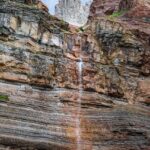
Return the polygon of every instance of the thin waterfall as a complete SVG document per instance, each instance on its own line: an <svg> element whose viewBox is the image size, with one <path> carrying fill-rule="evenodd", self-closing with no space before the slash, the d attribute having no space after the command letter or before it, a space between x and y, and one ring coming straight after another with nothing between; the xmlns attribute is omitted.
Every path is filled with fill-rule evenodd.
<svg viewBox="0 0 150 150"><path fill-rule="evenodd" d="M79 87L79 96L77 100L77 112L76 127L76 131L77 145L77 150L81 150L81 139L82 141L81 136L81 120L80 116L81 112L81 108L82 94L82 74L83 62L81 57L79 62L77 62L78 69L78 73Z"/></svg>

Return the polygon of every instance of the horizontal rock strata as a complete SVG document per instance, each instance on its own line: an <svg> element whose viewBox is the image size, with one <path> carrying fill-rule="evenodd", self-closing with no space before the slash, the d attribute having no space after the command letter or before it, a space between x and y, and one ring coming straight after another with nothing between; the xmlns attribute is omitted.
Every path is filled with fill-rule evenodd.
<svg viewBox="0 0 150 150"><path fill-rule="evenodd" d="M48 14L45 10L41 9L34 3L24 3L24 1L8 1L2 0L0 3L0 149L5 150L51 150L77 150L80 144L81 150L150 150L150 115L149 111L150 97L150 82L149 77L150 73L149 54L149 29L144 27L148 27L149 23L141 21L137 26L138 21L137 17L131 27L131 21L129 17L133 8L126 5L119 1L114 1L113 5L118 9L122 9L122 6L132 9L123 16L112 21L112 16L106 17L104 13L102 18L96 19L95 13L89 20L88 25L78 32L74 33L70 31L68 24ZM79 79L79 62L83 60L81 79ZM95 0L90 9L95 5L101 4ZM77 134L77 130L80 130L80 142ZM79 126L76 125L79 120ZM81 87L81 81L82 79L82 90ZM79 97L81 103L79 104Z"/></svg>
<svg viewBox="0 0 150 150"><path fill-rule="evenodd" d="M78 95L78 91L74 90L61 89L49 90L32 88L27 85L20 84L0 83L1 91L10 97L8 101L1 101L0 106L0 114L1 118L0 133L1 144L10 149L76 149L75 123L77 107L76 98ZM83 92L82 101L81 105L82 109L80 116L81 116L81 133L83 149L116 149L120 150L141 148L146 150L149 146L149 133L150 135L149 126L149 111L142 107L129 105L122 99L113 99L107 96L89 92Z"/></svg>

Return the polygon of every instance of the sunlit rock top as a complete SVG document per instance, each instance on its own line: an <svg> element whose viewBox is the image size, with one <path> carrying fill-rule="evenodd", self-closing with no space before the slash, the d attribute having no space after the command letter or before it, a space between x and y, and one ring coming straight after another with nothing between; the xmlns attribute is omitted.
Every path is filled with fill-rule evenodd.
<svg viewBox="0 0 150 150"><path fill-rule="evenodd" d="M58 4L55 7L55 15L59 18L64 20L70 23L71 24L78 26L80 26L84 25L87 21L87 20L89 13L89 8L92 1L93 0L89 0L89 2L85 4L82 4L80 0L59 0Z"/></svg>

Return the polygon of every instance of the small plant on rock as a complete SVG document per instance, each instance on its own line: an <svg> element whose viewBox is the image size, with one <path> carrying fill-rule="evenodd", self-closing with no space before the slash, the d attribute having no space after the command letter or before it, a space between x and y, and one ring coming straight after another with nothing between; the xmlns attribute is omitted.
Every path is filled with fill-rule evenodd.
<svg viewBox="0 0 150 150"><path fill-rule="evenodd" d="M0 101L8 101L9 99L8 95L0 94Z"/></svg>

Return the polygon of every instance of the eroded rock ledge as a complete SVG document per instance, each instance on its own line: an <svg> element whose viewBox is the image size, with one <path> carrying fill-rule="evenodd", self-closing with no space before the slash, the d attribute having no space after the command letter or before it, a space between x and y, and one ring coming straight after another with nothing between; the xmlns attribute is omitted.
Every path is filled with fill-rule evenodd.
<svg viewBox="0 0 150 150"><path fill-rule="evenodd" d="M77 117L80 117L80 124L82 144L82 150L148 150L150 147L150 131L149 127L150 121L149 107L150 101L150 81L149 76L150 72L149 55L149 29L145 28L150 24L147 22L141 22L137 25L138 22L137 17L132 27L130 18L134 8L130 7L130 9L123 17L112 19L104 14L102 18L98 18L93 14L83 32L74 33L69 30L68 24L48 14L43 7L37 6L37 3L26 3L23 1L8 1L2 0L0 3L0 149L21 150L39 150L43 149L62 150L73 150L77 149L76 122ZM79 115L77 115L79 105L77 101L79 94L78 61L82 58L84 64L82 69L83 91L81 97L81 110ZM128 6L117 0L113 5L122 9L122 6ZM95 0L90 9L95 5L99 6L100 2ZM146 11L148 6L146 2Z"/></svg>

